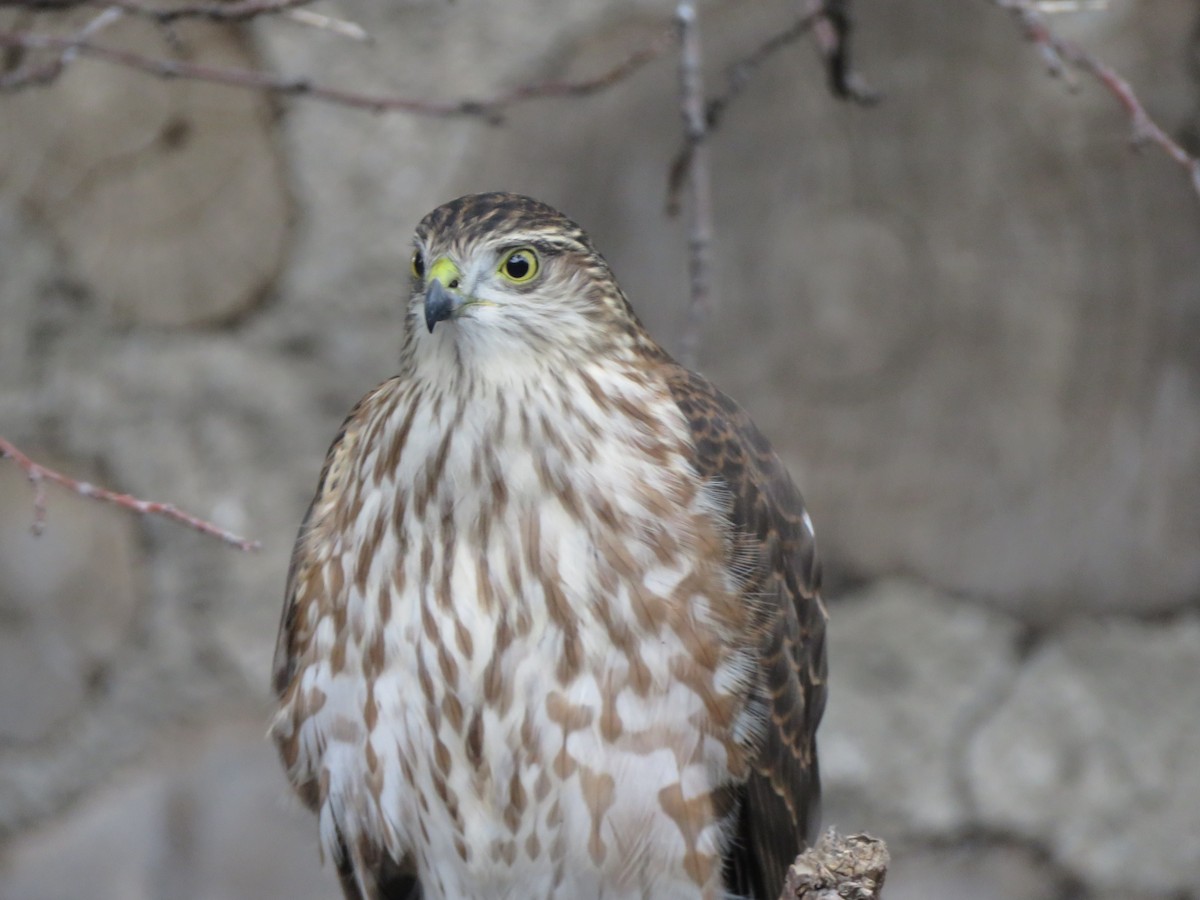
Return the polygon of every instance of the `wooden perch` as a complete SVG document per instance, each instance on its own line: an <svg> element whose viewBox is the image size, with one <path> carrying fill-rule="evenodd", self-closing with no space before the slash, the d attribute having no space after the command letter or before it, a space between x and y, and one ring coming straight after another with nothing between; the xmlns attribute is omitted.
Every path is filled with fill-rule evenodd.
<svg viewBox="0 0 1200 900"><path fill-rule="evenodd" d="M821 836L816 845L800 855L789 869L780 900L879 900L890 858L885 842L865 834L842 836L831 828Z"/></svg>

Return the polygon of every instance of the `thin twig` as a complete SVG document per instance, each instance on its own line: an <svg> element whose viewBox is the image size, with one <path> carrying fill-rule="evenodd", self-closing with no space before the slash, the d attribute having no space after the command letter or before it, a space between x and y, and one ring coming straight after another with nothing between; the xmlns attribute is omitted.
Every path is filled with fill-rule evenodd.
<svg viewBox="0 0 1200 900"><path fill-rule="evenodd" d="M809 0L809 12L816 18L814 30L818 48L825 60L830 89L835 97L867 105L875 104L880 98L879 93L872 89L853 67L851 61L851 35L854 25L850 7L851 0Z"/></svg>
<svg viewBox="0 0 1200 900"><path fill-rule="evenodd" d="M83 7L116 7L126 14L152 19L163 24L186 19L203 19L228 22L248 20L259 16L277 13L312 4L316 0L231 0L227 2L200 2L166 6L143 3L138 0L0 0L0 7L15 7L38 11L61 11Z"/></svg>
<svg viewBox="0 0 1200 900"><path fill-rule="evenodd" d="M501 123L506 108L534 99L557 97L584 97L609 88L660 56L675 42L674 33L665 31L600 75L580 81L545 81L523 85L486 99L439 102L384 95L372 95L318 85L306 78L289 78L258 70L211 66L182 60L150 57L69 36L0 31L0 47L15 47L27 50L48 49L62 51L73 49L79 53L116 65L141 71L163 78L179 78L294 96L302 96L347 107L367 110L376 113L400 112L437 117L479 117L493 124ZM54 80L62 69L60 65L51 73L25 71L20 79L17 72L0 77L0 89L13 90Z"/></svg>
<svg viewBox="0 0 1200 900"><path fill-rule="evenodd" d="M537 82L516 88L482 104L491 107L500 108L531 99L553 97L573 97L588 96L602 91L623 80L662 55L675 44L677 37L676 30L672 27L661 31L644 45L633 51L624 59L597 77L575 82L553 81Z"/></svg>
<svg viewBox="0 0 1200 900"><path fill-rule="evenodd" d="M104 9L76 34L76 41L86 41L120 19L124 14L122 10L115 6L110 5ZM77 53L77 47L73 46L63 51L60 58L60 64L65 67L75 60Z"/></svg>
<svg viewBox="0 0 1200 900"><path fill-rule="evenodd" d="M302 8L286 10L284 17L297 24L325 31L360 42L369 42L371 38L368 32L360 25L351 21L318 13Z"/></svg>
<svg viewBox="0 0 1200 900"><path fill-rule="evenodd" d="M29 64L0 75L0 89L10 89L15 86L48 84L58 78L67 66L74 62L78 54L78 44L86 41L124 16L122 10L109 5L73 35L71 45L62 50L57 56L39 65Z"/></svg>
<svg viewBox="0 0 1200 900"><path fill-rule="evenodd" d="M1129 83L1114 70L1075 42L1061 38L1051 30L1038 6L1030 0L988 0L993 4L1010 12L1019 23L1029 41L1037 47L1052 75L1065 76L1069 71L1068 66L1092 77L1117 99L1130 119L1132 131L1131 140L1135 147L1148 143L1156 145L1188 173L1193 189L1200 196L1200 160L1187 151L1151 118Z"/></svg>
<svg viewBox="0 0 1200 900"><path fill-rule="evenodd" d="M705 110L705 135L714 131L719 125L724 114L731 103L744 89L758 69L775 54L795 42L812 28L817 14L810 12L801 16L786 29L769 37L748 54L727 66L725 71L726 89L708 101ZM666 210L668 214L674 216L679 212L680 195L691 165L695 144L687 136L669 168Z"/></svg>
<svg viewBox="0 0 1200 900"><path fill-rule="evenodd" d="M680 0L676 14L680 38L680 79L681 107L687 144L691 149L688 177L690 189L689 260L690 296L682 339L681 357L685 366L696 366L702 332L713 305L711 277L711 249L713 238L711 186L708 147L706 142L707 126L702 76L702 57L697 13L693 0Z"/></svg>
<svg viewBox="0 0 1200 900"><path fill-rule="evenodd" d="M801 36L812 31L816 34L818 48L825 62L831 91L836 97L867 105L875 104L881 98L850 65L850 34L852 26L848 0L808 0L806 11L784 30L770 36L748 54L727 66L725 72L726 87L724 92L709 100L706 107L707 134L715 131L728 107L744 89L758 69L774 55L797 41ZM669 215L678 214L680 194L692 163L694 144L686 138L669 169L666 209Z"/></svg>
<svg viewBox="0 0 1200 900"><path fill-rule="evenodd" d="M225 542L244 551L261 549L258 541L248 540L205 520L185 512L170 504L142 500L127 494L118 493L65 475L35 462L4 438L0 436L0 458L10 458L24 471L34 487L34 521L31 529L34 534L41 534L44 529L46 514L44 482L49 481L60 485L82 496L113 504L144 515L157 515L180 523Z"/></svg>
<svg viewBox="0 0 1200 900"><path fill-rule="evenodd" d="M1047 14L1087 12L1107 10L1109 6L1109 0L1035 0L1035 5L1039 11Z"/></svg>

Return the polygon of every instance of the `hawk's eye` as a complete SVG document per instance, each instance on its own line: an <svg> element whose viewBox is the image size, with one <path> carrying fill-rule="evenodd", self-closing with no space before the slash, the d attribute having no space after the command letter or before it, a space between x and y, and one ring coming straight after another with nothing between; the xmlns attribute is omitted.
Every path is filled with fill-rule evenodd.
<svg viewBox="0 0 1200 900"><path fill-rule="evenodd" d="M423 255L419 249L414 251L411 262L412 274L418 278L423 278L425 274L425 263Z"/></svg>
<svg viewBox="0 0 1200 900"><path fill-rule="evenodd" d="M500 273L509 280L516 283L521 283L529 281L538 273L538 258L533 248L523 247L514 250L505 255L499 269Z"/></svg>

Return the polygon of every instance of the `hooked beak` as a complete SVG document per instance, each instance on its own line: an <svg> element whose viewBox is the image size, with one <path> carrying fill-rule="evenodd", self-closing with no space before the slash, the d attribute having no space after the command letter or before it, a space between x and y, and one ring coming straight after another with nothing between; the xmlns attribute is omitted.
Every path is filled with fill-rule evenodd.
<svg viewBox="0 0 1200 900"><path fill-rule="evenodd" d="M455 318L466 303L466 299L460 292L462 273L454 262L446 255L435 261L429 270L425 293L425 318L428 331L432 333L437 323Z"/></svg>
<svg viewBox="0 0 1200 900"><path fill-rule="evenodd" d="M462 302L462 298L448 291L442 284L440 280L434 279L428 282L425 292L425 319L428 330L432 333L436 324L442 321L452 318Z"/></svg>

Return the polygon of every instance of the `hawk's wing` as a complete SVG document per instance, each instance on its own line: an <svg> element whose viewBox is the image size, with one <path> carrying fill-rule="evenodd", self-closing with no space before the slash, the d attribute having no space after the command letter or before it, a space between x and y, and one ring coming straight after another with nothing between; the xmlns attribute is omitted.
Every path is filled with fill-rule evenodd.
<svg viewBox="0 0 1200 900"><path fill-rule="evenodd" d="M732 525L740 548L752 550L757 563L742 596L763 606L758 642L760 677L755 701L763 704L768 717L751 775L742 792L739 822L726 862L731 889L765 900L779 898L788 866L815 835L820 792L815 735L826 697L825 612L819 596L820 574L813 532L800 495L777 456L745 411L704 379L680 367L670 367L666 376L673 398L689 424L695 448L694 464L703 477L719 481L730 492Z"/></svg>
<svg viewBox="0 0 1200 900"><path fill-rule="evenodd" d="M277 696L283 699L291 687L299 662L299 657L312 637L313 622L298 616L302 604L311 600L327 583L322 570L332 554L319 557L314 553L313 529L318 526L315 513L325 504L329 492L336 490L348 474L349 458L357 442L364 410L380 392L388 388L394 379L381 385L361 400L345 419L328 452L319 478L317 491L303 519L295 544L288 574L282 616L275 650L272 683ZM389 859L381 860L366 872L368 896L363 898L347 843L339 833L338 840L341 850L335 861L338 877L346 900L420 900L421 889L410 867L398 865ZM301 798L310 809L317 811L320 802L318 784L309 783L294 785Z"/></svg>
<svg viewBox="0 0 1200 900"><path fill-rule="evenodd" d="M357 404L343 422L328 451L318 482L317 490L302 520L294 546L288 573L285 596L273 662L272 685L278 697L283 698L291 683L299 662L298 657L311 634L303 633L298 617L302 603L316 599L309 595L315 584L323 584L321 568L329 557L317 558L313 552L313 532L316 512L330 492L338 488L340 480L346 477L349 457L357 438L357 427L364 405L377 393L377 389ZM315 810L315 801L305 800ZM305 623L305 627L312 629L312 623Z"/></svg>
<svg viewBox="0 0 1200 900"><path fill-rule="evenodd" d="M297 669L300 655L307 646L315 621L301 622L298 618L302 607L309 603L331 603L325 596L330 583L325 580L325 567L334 568L335 551L340 545L328 539L339 524L330 520L331 498L345 492L346 484L353 475L353 460L364 426L379 403L395 391L399 378L393 377L379 384L359 401L345 418L328 451L318 481L318 487L301 524L294 546L287 579L283 608L274 657L272 685L278 697L283 699ZM335 592L345 587L337 580Z"/></svg>

